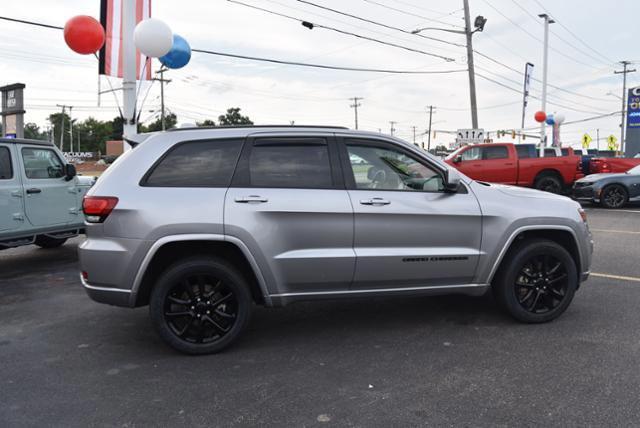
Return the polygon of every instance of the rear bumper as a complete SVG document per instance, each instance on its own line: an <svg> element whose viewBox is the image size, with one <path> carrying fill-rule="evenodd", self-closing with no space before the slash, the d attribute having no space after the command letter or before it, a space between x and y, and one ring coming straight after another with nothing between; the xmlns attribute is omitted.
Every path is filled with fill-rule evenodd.
<svg viewBox="0 0 640 428"><path fill-rule="evenodd" d="M90 284L80 274L80 279L86 292L91 299L97 302L117 306L131 307L131 290L113 288L94 286Z"/></svg>

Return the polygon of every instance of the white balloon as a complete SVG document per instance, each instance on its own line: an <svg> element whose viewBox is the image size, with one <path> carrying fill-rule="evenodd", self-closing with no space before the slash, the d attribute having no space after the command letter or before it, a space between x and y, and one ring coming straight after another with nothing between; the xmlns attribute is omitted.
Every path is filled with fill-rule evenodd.
<svg viewBox="0 0 640 428"><path fill-rule="evenodd" d="M134 44L142 53L148 57L160 57L166 54L171 50L173 43L173 35L172 31L168 25L162 21L154 18L150 18L142 21L135 27L134 34Z"/></svg>
<svg viewBox="0 0 640 428"><path fill-rule="evenodd" d="M554 119L557 124L561 124L565 121L565 117L564 114L560 113L554 115Z"/></svg>

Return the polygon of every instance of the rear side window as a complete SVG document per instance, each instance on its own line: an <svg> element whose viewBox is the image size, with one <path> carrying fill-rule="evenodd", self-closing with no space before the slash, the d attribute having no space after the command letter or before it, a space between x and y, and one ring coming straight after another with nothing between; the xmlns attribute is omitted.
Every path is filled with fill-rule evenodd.
<svg viewBox="0 0 640 428"><path fill-rule="evenodd" d="M528 145L515 145L516 151L519 159L528 158L533 158L537 157L537 151L535 147L536 146Z"/></svg>
<svg viewBox="0 0 640 428"><path fill-rule="evenodd" d="M13 171L12 166L9 149L6 147L0 147L0 180L13 178Z"/></svg>
<svg viewBox="0 0 640 428"><path fill-rule="evenodd" d="M143 185L154 187L228 187L242 146L242 139L224 140L196 141L178 144L168 151L160 161L148 173Z"/></svg>
<svg viewBox="0 0 640 428"><path fill-rule="evenodd" d="M508 158L508 149L504 146L485 146L483 149L483 159L486 160L504 159Z"/></svg>
<svg viewBox="0 0 640 428"><path fill-rule="evenodd" d="M41 179L60 178L64 176L64 166L62 162L55 152L51 149L29 148L22 148L22 154L26 177L30 179Z"/></svg>
<svg viewBox="0 0 640 428"><path fill-rule="evenodd" d="M557 155L555 149L545 149L544 154L545 157L557 157Z"/></svg>
<svg viewBox="0 0 640 428"><path fill-rule="evenodd" d="M320 138L308 138L303 141L279 142L275 139L257 140L251 151L249 159L249 166L250 186L255 187L311 188L331 188L333 185L327 140Z"/></svg>

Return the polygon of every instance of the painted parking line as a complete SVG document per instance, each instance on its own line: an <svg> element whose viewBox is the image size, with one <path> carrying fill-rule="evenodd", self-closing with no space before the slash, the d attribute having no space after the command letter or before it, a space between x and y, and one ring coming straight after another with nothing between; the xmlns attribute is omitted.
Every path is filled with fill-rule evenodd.
<svg viewBox="0 0 640 428"><path fill-rule="evenodd" d="M632 234L640 234L640 231L635 231L619 230L599 229L589 229L593 232L598 232L613 233Z"/></svg>
<svg viewBox="0 0 640 428"><path fill-rule="evenodd" d="M613 210L608 210L589 208L585 208L584 207L585 211L591 212L589 211L596 212L619 213L621 212L632 213L640 213L640 210L617 209Z"/></svg>
<svg viewBox="0 0 640 428"><path fill-rule="evenodd" d="M619 280L635 282L640 282L640 277L636 277L626 276L607 274L599 273L592 273L589 275L596 277Z"/></svg>

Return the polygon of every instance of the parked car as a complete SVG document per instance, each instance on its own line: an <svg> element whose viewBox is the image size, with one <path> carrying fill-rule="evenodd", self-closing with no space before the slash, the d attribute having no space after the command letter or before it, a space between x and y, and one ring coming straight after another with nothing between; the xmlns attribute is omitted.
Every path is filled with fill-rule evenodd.
<svg viewBox="0 0 640 428"><path fill-rule="evenodd" d="M457 293L480 295L492 290L503 308L517 320L532 323L551 321L565 311L581 281L588 277L593 245L583 209L569 198L533 190L473 181L430 154L402 140L380 134L329 127L256 127L178 129L138 138L139 145L125 154L104 174L83 200L87 239L79 247L81 280L89 296L99 302L128 307L148 306L153 325L164 341L179 351L195 354L217 352L231 344L248 324L252 303L278 307L295 301L378 296L383 297Z"/></svg>
<svg viewBox="0 0 640 428"><path fill-rule="evenodd" d="M66 163L62 154L52 143L42 141L19 139L0 139L0 250L23 245L34 244L44 248L52 248L60 246L69 238L83 232L84 220L81 210L82 198L93 182L93 178L76 176L75 166Z"/></svg>
<svg viewBox="0 0 640 428"><path fill-rule="evenodd" d="M579 180L574 184L573 193L574 198L581 200L585 200L600 204L607 208L621 208L631 201L640 201L640 164L630 169L624 173L604 173L589 175Z"/></svg>
<svg viewBox="0 0 640 428"><path fill-rule="evenodd" d="M640 158L631 158L609 157L605 158L601 157L595 157L590 160L590 171L592 174L605 173L623 173L640 164Z"/></svg>
<svg viewBox="0 0 640 428"><path fill-rule="evenodd" d="M570 187L576 179L583 177L580 162L580 157L576 155L568 156L552 156L538 157L538 151L533 144L490 143L462 147L445 158L445 162L454 167L464 174L475 180L529 187L554 193L562 193L565 189Z"/></svg>

